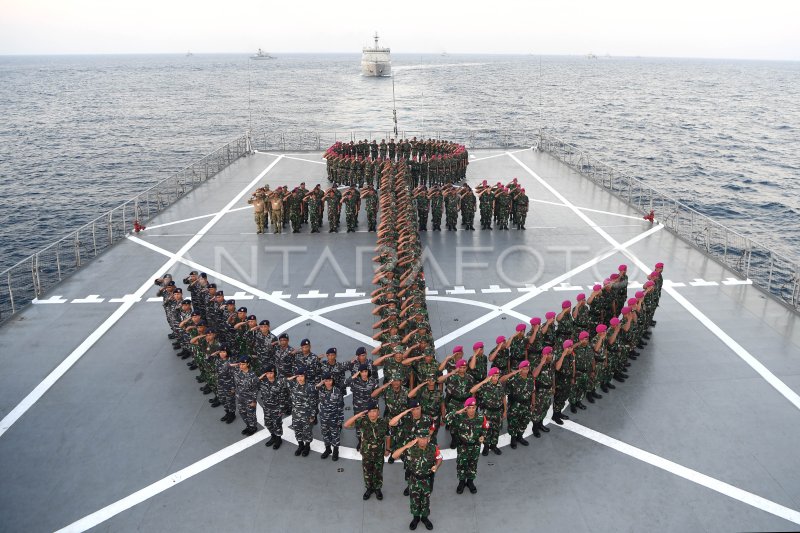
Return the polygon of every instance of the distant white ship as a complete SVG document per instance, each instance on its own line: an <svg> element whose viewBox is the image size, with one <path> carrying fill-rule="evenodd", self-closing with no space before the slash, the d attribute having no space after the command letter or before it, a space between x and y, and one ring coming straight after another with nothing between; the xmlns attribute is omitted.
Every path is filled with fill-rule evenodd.
<svg viewBox="0 0 800 533"><path fill-rule="evenodd" d="M250 59L257 60L261 60L276 59L275 57L264 51L260 48L259 48L254 56L250 56Z"/></svg>
<svg viewBox="0 0 800 533"><path fill-rule="evenodd" d="M372 77L387 76L391 76L391 67L390 48L380 48L378 45L378 35L376 31L374 38L375 44L373 48L365 47L362 50L362 58L361 63L362 71L362 75Z"/></svg>

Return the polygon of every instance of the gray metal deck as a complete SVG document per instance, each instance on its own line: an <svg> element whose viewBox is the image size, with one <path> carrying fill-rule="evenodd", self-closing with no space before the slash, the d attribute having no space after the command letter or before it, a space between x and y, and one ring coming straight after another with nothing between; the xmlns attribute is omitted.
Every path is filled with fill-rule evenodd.
<svg viewBox="0 0 800 533"><path fill-rule="evenodd" d="M258 317L289 331L293 344L308 336L316 352L335 345L345 357L370 336L374 319L368 299L374 233L308 234L256 235L246 200L257 184L324 184L325 169L318 153L260 154L240 160L160 215L143 234L117 245L0 328L0 417L0 475L0 528L4 531L100 530L107 531L283 531L404 531L410 519L400 464L385 466L385 500L363 502L360 464L349 449L338 463L294 457L291 443L276 451L265 449L266 430L242 439L240 423L220 424L221 410L210 408L182 361L172 355L161 305L153 301L152 279L168 270L178 278L198 267ZM526 231L426 232L420 237L429 250L426 272L431 320L440 360L454 347L511 333L519 319L542 315L627 262L632 281L645 281L642 269L664 260L666 284L652 339L630 370L630 379L597 403L525 448L479 459L478 495L455 494L455 462L448 459L436 478L431 515L436 531L693 531L784 530L800 528L800 320L797 315L659 227L652 227L624 204L546 154L521 151L475 151L468 172L470 182L520 179L532 200ZM355 436L344 429L344 446L353 447Z"/></svg>

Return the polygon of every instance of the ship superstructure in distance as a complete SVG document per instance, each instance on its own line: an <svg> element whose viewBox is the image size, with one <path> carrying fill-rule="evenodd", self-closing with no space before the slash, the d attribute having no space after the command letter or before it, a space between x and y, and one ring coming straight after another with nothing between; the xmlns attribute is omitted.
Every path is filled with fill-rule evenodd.
<svg viewBox="0 0 800 533"><path fill-rule="evenodd" d="M362 75L372 77L391 76L391 65L390 48L381 48L378 43L379 37L377 31L374 36L374 47L364 47L362 50L362 58L361 63L362 71Z"/></svg>
<svg viewBox="0 0 800 533"><path fill-rule="evenodd" d="M250 59L257 60L267 60L276 59L276 57L271 55L260 48L259 48L254 56L250 56Z"/></svg>

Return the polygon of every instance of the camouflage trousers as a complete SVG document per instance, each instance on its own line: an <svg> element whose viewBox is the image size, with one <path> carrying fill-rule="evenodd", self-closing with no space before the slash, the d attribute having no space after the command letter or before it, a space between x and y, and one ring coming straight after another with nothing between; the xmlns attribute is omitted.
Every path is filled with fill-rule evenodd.
<svg viewBox="0 0 800 533"><path fill-rule="evenodd" d="M368 231L376 231L377 219L377 211L373 209L367 209L366 211L368 226Z"/></svg>
<svg viewBox="0 0 800 533"><path fill-rule="evenodd" d="M516 223L518 227L524 227L527 215L527 211L523 211L521 210L516 213L515 217L516 219Z"/></svg>
<svg viewBox="0 0 800 533"><path fill-rule="evenodd" d="M475 480L477 473L478 461L481 446L480 443L470 444L462 444L457 447L457 459L456 463L457 477L460 481Z"/></svg>
<svg viewBox="0 0 800 533"><path fill-rule="evenodd" d="M410 511L413 516L426 517L430 515L430 497L432 489L433 474L423 476L409 475L410 506Z"/></svg>
<svg viewBox="0 0 800 533"><path fill-rule="evenodd" d="M597 385L608 384L611 380L612 375L608 366L602 362L597 362L595 369L596 378L595 379L595 384Z"/></svg>
<svg viewBox="0 0 800 533"><path fill-rule="evenodd" d="M480 218L481 226L484 228L491 226L492 219L492 215L491 208L487 206L488 207L480 207Z"/></svg>
<svg viewBox="0 0 800 533"><path fill-rule="evenodd" d="M382 447L373 453L362 455L362 468L365 487L372 490L381 489L383 484L383 472L384 462L383 449Z"/></svg>
<svg viewBox="0 0 800 533"><path fill-rule="evenodd" d="M302 218L301 213L299 211L290 213L290 220L293 233L299 233L302 222Z"/></svg>
<svg viewBox="0 0 800 533"><path fill-rule="evenodd" d="M311 231L314 232L318 232L322 222L321 217L316 213L311 213L310 216Z"/></svg>
<svg viewBox="0 0 800 533"><path fill-rule="evenodd" d="M254 218L257 228L258 233L264 233L265 226L267 219L267 212L254 212Z"/></svg>
<svg viewBox="0 0 800 533"><path fill-rule="evenodd" d="M535 425L543 421L550 406L553 398L552 389L548 387L535 390L535 401L532 413L532 421Z"/></svg>
<svg viewBox="0 0 800 533"><path fill-rule="evenodd" d="M309 420L309 416L300 416L299 413L294 413L291 428L294 430L297 440L303 442L310 442L313 440L312 431L312 425Z"/></svg>
<svg viewBox="0 0 800 533"><path fill-rule="evenodd" d="M554 413L562 411L570 395L571 386L571 376L569 373L561 372L556 372L556 387L554 395L553 406Z"/></svg>
<svg viewBox="0 0 800 533"><path fill-rule="evenodd" d="M326 446L331 446L338 447L340 443L341 432L343 420L340 418L327 419L320 417L320 424L323 440Z"/></svg>
<svg viewBox="0 0 800 533"><path fill-rule="evenodd" d="M502 425L502 408L498 409L485 409L484 414L489 424L489 426L485 433L484 440L484 446L489 447L496 446L498 442L500 432Z"/></svg>
<svg viewBox="0 0 800 533"><path fill-rule="evenodd" d="M329 208L328 213L328 219L329 229L334 231L338 231L339 223L340 223L340 219L338 211L334 207L333 209Z"/></svg>
<svg viewBox="0 0 800 533"><path fill-rule="evenodd" d="M443 213L443 210L440 208L433 208L431 212L432 213L431 217L431 221L433 230L440 230Z"/></svg>
<svg viewBox="0 0 800 533"><path fill-rule="evenodd" d="M235 413L236 409L236 399L234 385L231 381L231 383L220 383L218 388L217 397L222 402L225 413Z"/></svg>
<svg viewBox="0 0 800 533"><path fill-rule="evenodd" d="M236 398L237 410L242 419L248 427L256 426L257 421L256 418L256 408L250 406L251 399L238 396Z"/></svg>
<svg viewBox="0 0 800 533"><path fill-rule="evenodd" d="M512 402L509 408L508 415L508 431L511 436L521 436L524 432L531 418L531 413L530 404L527 402Z"/></svg>
<svg viewBox="0 0 800 533"><path fill-rule="evenodd" d="M271 214L271 218L273 221L274 234L280 234L282 231L282 217L283 219L282 211L278 210L273 210Z"/></svg>
<svg viewBox="0 0 800 533"><path fill-rule="evenodd" d="M468 227L472 226L474 223L475 211L471 209L462 210L462 223Z"/></svg>
<svg viewBox="0 0 800 533"><path fill-rule="evenodd" d="M576 374L576 382L570 387L569 401L572 406L583 399L585 395L589 390L590 379L588 370L587 372L577 371Z"/></svg>
<svg viewBox="0 0 800 533"><path fill-rule="evenodd" d="M282 425L282 410L280 405L274 404L264 405L266 404L260 402L264 413L264 425L272 436L282 436L283 432Z"/></svg>

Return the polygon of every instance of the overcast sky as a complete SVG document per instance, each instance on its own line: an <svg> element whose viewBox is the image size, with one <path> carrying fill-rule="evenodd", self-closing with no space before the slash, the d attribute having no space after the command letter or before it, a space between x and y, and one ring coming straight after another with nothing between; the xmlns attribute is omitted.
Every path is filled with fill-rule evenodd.
<svg viewBox="0 0 800 533"><path fill-rule="evenodd" d="M376 29L394 53L463 53L608 54L619 56L715 57L800 60L800 0L760 0L756 1L678 0L656 2L645 0L489 0L483 1L401 0L352 2L343 0L222 1L192 0L0 0L0 54L185 53L250 52L260 47L274 53L303 52L358 52Z"/></svg>

